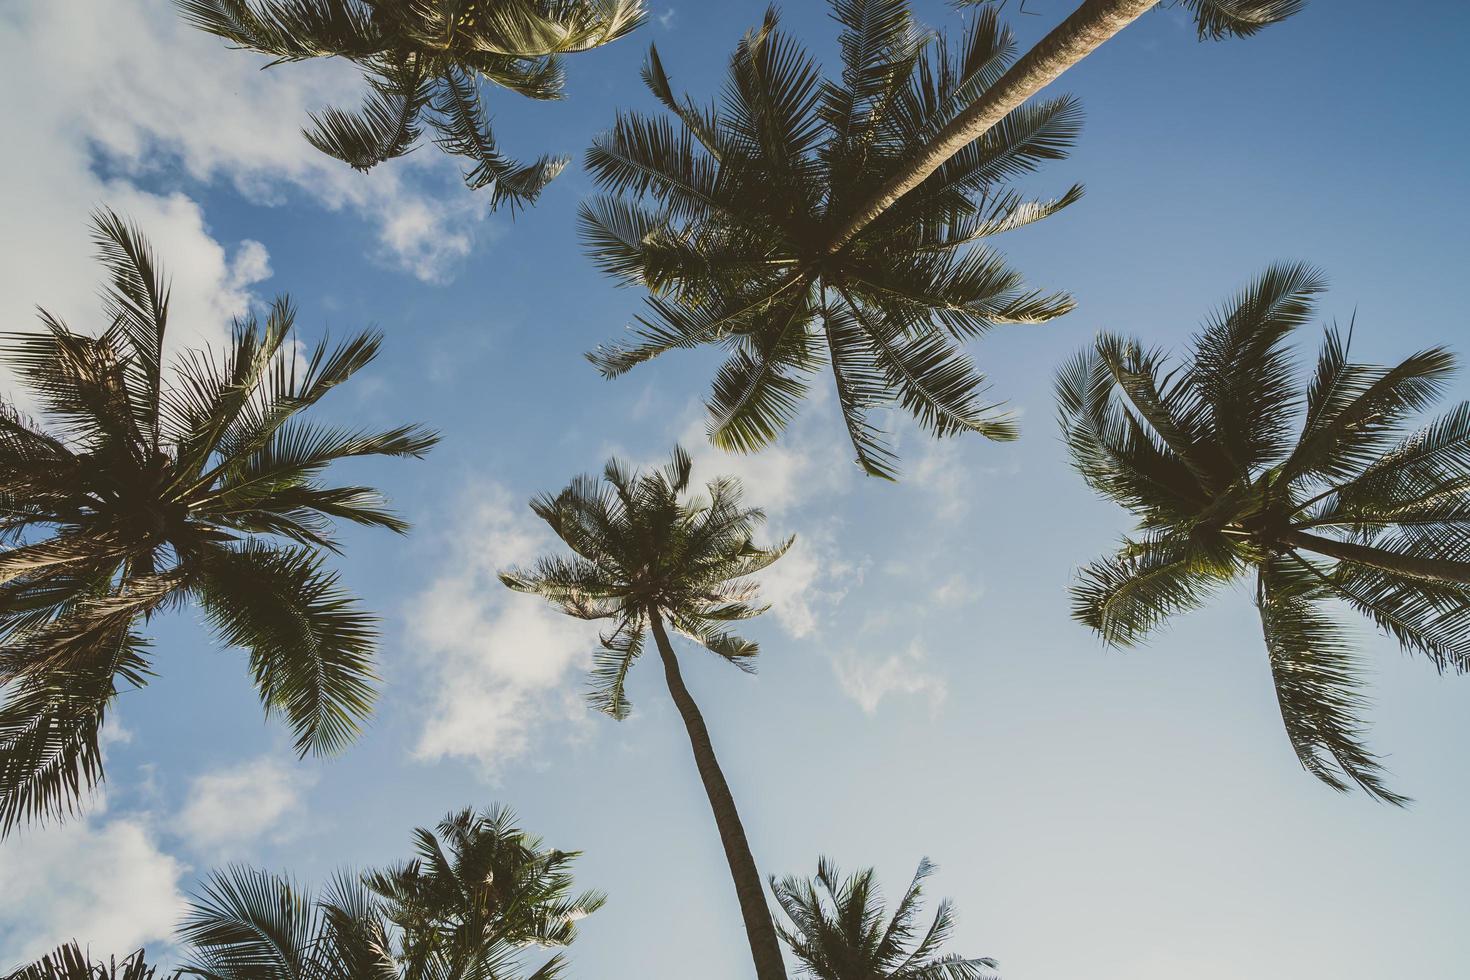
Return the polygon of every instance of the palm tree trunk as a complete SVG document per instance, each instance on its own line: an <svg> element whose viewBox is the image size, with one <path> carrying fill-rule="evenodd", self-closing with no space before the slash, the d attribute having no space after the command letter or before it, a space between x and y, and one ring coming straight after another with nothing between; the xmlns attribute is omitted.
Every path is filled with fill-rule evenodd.
<svg viewBox="0 0 1470 980"><path fill-rule="evenodd" d="M839 229L828 247L834 253L893 204L935 172L946 160L994 127L1007 115L1156 4L1159 0L1085 0L1071 15L1011 66L987 92L947 125L912 161L896 174Z"/></svg>
<svg viewBox="0 0 1470 980"><path fill-rule="evenodd" d="M1301 531L1289 531L1283 539L1292 546L1340 560L1370 567L1410 578L1470 585L1470 563L1441 559L1408 556L1373 547L1321 536Z"/></svg>
<svg viewBox="0 0 1470 980"><path fill-rule="evenodd" d="M668 688L686 726L696 763L717 825L737 894L758 980L787 980L784 963L760 878L734 801L715 755L707 728L697 705L683 682L678 663L657 611L650 611L650 626L664 666Z"/></svg>

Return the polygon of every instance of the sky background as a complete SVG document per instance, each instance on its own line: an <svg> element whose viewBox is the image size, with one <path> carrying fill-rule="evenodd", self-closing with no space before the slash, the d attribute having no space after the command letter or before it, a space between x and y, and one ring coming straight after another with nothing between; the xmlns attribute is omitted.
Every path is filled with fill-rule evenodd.
<svg viewBox="0 0 1470 980"><path fill-rule="evenodd" d="M7 330L31 326L37 304L95 330L98 271L87 243L86 212L108 203L136 218L175 276L174 343L219 342L231 318L288 291L299 306L303 340L377 325L388 334L383 355L318 415L367 427L419 420L439 429L444 443L427 459L344 466L343 477L384 488L417 529L407 538L348 528L344 580L384 617L383 694L372 728L343 757L295 760L284 725L263 721L240 651L220 651L192 609L152 625L160 677L122 697L109 735L106 787L81 819L0 843L0 967L76 936L106 953L145 944L171 963L167 941L187 894L206 870L231 860L307 879L409 856L412 830L464 805L511 804L525 824L557 847L581 849L578 884L610 895L605 909L584 922L571 975L609 979L696 976L716 980L750 975L733 890L681 726L654 660L633 673L634 716L620 724L591 713L580 702L593 633L495 582L494 570L553 547L525 505L616 452L635 462L659 463L681 439L695 453L697 479L734 472L768 511L771 535L798 534L798 546L766 576L772 611L748 628L763 645L760 674L750 677L683 646L686 679L702 706L764 874L810 873L821 853L848 869L873 865L896 897L922 855L940 864L930 892L957 902L951 949L997 957L1008 980L1335 980L1347 976L1462 978L1469 958L1467 682L1405 655L1357 621L1372 666L1372 741L1414 807L1400 810L1336 794L1301 771L1286 743L1253 607L1244 588L1176 621L1150 647L1111 652L1068 616L1067 586L1074 567L1106 551L1129 526L1126 513L1093 497L1067 465L1051 414L1054 368L1101 327L1180 347L1207 313L1271 261L1298 258L1320 264L1333 282L1320 319L1346 321L1356 311L1356 354L1397 359L1430 344L1463 345L1465 260L1470 255L1462 39L1470 32L1470 8L1448 0L1417 4L1410 15L1369 0L1313 0L1304 14L1254 40L1197 44L1182 12L1152 12L1067 75L1057 88L1082 97L1088 123L1073 156L1026 181L1041 196L1084 181L1086 197L1051 220L993 242L1038 286L1072 291L1078 309L1041 328L1001 328L969 348L1023 418L1022 442L996 446L978 438L935 443L902 429L903 481L895 485L860 477L827 390L775 448L753 459L710 450L703 439L701 403L717 360L708 351L669 356L605 383L581 357L626 324L641 296L607 282L581 254L575 209L593 189L576 160L619 107L653 110L636 70L656 41L675 84L703 100L717 91L727 56L764 5L756 0L656 2L650 23L633 37L569 61L568 100L542 104L492 95L497 134L512 153L567 152L575 161L530 212L498 217L432 146L363 177L312 150L297 133L308 109L359 97L346 65L309 64L257 71L262 61L177 24L165 0L22 0L0 8L0 56L13 88L2 109L0 315ZM785 3L785 26L835 71L835 26L818 0ZM1007 13L1027 44L1063 17L1073 0L1028 0ZM962 17L941 3L916 4L924 23L958 32Z"/></svg>

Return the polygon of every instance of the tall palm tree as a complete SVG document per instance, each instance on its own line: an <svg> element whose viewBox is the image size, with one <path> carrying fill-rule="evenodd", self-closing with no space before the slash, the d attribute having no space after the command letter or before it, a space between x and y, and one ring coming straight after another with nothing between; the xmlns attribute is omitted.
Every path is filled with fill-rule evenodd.
<svg viewBox="0 0 1470 980"><path fill-rule="evenodd" d="M340 585L322 556L337 549L331 526L336 518L402 532L407 527L369 486L325 486L319 479L330 464L354 456L423 456L437 437L412 425L379 432L321 426L299 416L374 359L382 338L370 333L298 353L292 339L293 308L286 298L276 300L263 326L253 315L237 325L223 359L191 350L166 371L163 354L170 289L141 232L108 210L95 216L95 241L109 276L103 299L107 328L97 337L79 334L43 310L44 332L9 334L3 355L51 424L44 428L9 407L0 412L0 755L0 834L27 818L65 815L103 775L98 733L120 682L140 688L151 674L147 641L135 628L157 612L196 600L224 644L248 649L254 682L267 712L285 715L301 754L336 751L350 740L373 703L375 622Z"/></svg>
<svg viewBox="0 0 1470 980"><path fill-rule="evenodd" d="M416 862L360 876L338 873L317 898L282 876L240 866L211 874L191 907L178 936L191 955L182 972L209 980L551 980L562 975L566 960L560 952L531 969L531 948L564 948L576 938L575 921L602 905L602 896L590 892L574 898L568 866L578 853L542 850L539 840L516 828L510 812L495 808L483 815L451 814L441 825L442 841L426 829L418 830L420 857ZM493 870L502 876L491 882L480 876ZM392 883L386 895L377 890L386 882ZM443 856L446 845L456 857Z"/></svg>
<svg viewBox="0 0 1470 980"><path fill-rule="evenodd" d="M1254 573L1256 599L1286 732L1304 768L1339 791L1356 785L1391 804L1406 800L1384 787L1379 765L1364 743L1360 667L1352 645L1336 624L1333 603L1356 609L1410 650L1426 655L1440 668L1470 669L1470 402L1414 432L1406 427L1443 392L1456 360L1444 347L1425 349L1388 368L1349 361L1351 335L1328 329L1311 379L1296 380L1286 341L1310 316L1323 278L1305 265L1274 265L1203 326L1188 360L1172 367L1164 353L1106 333L1062 370L1058 383L1061 425L1075 464L1091 486L1135 513L1139 531L1112 556L1084 567L1073 590L1074 616L1117 647L1137 644L1172 614L1200 606L1215 588Z"/></svg>
<svg viewBox="0 0 1470 980"><path fill-rule="evenodd" d="M186 21L239 47L273 56L276 63L337 56L355 63L369 83L370 93L359 113L331 107L313 115L305 137L319 150L363 171L416 148L426 119L441 149L470 161L463 177L471 189L491 188L491 207L529 205L565 165L566 159L544 155L525 165L501 152L480 97L486 82L534 99L560 99L565 79L560 55L589 50L624 36L644 22L643 0L174 0Z"/></svg>
<svg viewBox="0 0 1470 980"><path fill-rule="evenodd" d="M1053 215L1082 196L1078 185L1054 200L1029 201L1008 182L1065 155L1080 127L1080 104L1066 96L1014 108L997 128L951 156L931 177L834 252L828 242L857 206L1002 76L1016 46L992 9L974 17L958 47L916 26L906 0L832 0L841 31L842 75L828 81L801 47L779 31L775 11L736 48L720 103L703 107L675 94L656 50L651 48L643 80L676 120L625 113L588 151L587 166L606 194L582 207L584 240L605 271L651 292L631 342L602 346L588 357L609 378L671 349L717 344L730 351L708 399L710 438L722 448L751 452L774 440L799 407L816 372L830 368L857 463L870 475L893 478L897 459L869 413L897 405L938 437L973 431L994 439L1015 438L1014 424L983 398L984 380L958 345L999 324L1045 322L1073 308L1069 297L1035 291L981 240Z"/></svg>
<svg viewBox="0 0 1470 980"><path fill-rule="evenodd" d="M120 959L114 956L105 961L91 959L87 951L74 941L61 946L41 959L8 974L5 980L153 980L159 967L146 961L144 949L139 949Z"/></svg>
<svg viewBox="0 0 1470 980"><path fill-rule="evenodd" d="M620 721L631 710L624 690L628 672L641 654L646 632L651 632L663 664L668 689L684 723L731 872L759 980L782 980L786 974L758 872L732 795L718 763L702 714L684 683L668 631L678 632L741 669L752 671L758 646L727 631L725 624L754 617L767 607L753 605L759 591L750 576L772 564L790 547L791 539L771 548L754 544L753 534L765 515L742 505L739 480L721 477L706 484L707 495L685 498L691 475L691 458L677 447L669 466L640 474L611 459L600 483L591 476L579 477L558 495L537 497L531 507L573 551L571 556L544 557L529 568L503 572L500 579L511 589L543 596L570 615L587 620L612 620L593 668L592 705Z"/></svg>
<svg viewBox="0 0 1470 980"><path fill-rule="evenodd" d="M831 237L827 248L836 253L907 194L920 188L953 157L1003 123L1007 116L1150 9L1158 5L1161 0L1084 0L1076 10L951 118L923 146L906 158L868 198L851 208ZM1193 15L1200 38L1248 37L1299 12L1307 0L1178 0ZM892 5L884 0L856 1L854 7L879 10ZM965 5L990 2L986 0L969 0Z"/></svg>
<svg viewBox="0 0 1470 980"><path fill-rule="evenodd" d="M441 957L458 976L492 976L494 960L505 949L533 945L545 948L569 946L576 936L576 922L603 906L606 897L595 891L572 895L571 865L580 853L544 848L541 839L518 828L512 811L496 806L480 814L468 809L450 814L438 825L438 834L422 828L416 832L418 856L408 862L364 876L365 883L383 902L386 917L403 931L408 976L422 976L433 957ZM559 955L544 970L559 965Z"/></svg>
<svg viewBox="0 0 1470 980"><path fill-rule="evenodd" d="M886 924L882 898L872 869L866 869L843 879L837 867L823 857L814 880L789 876L779 882L772 880L773 893L791 925L782 924L779 934L801 964L804 973L818 980L985 980L994 976L995 960L988 958L969 958L940 951L953 930L954 914L949 900L942 901L929 927L921 931L917 922L924 881L936 868L926 858L920 862L916 874Z"/></svg>

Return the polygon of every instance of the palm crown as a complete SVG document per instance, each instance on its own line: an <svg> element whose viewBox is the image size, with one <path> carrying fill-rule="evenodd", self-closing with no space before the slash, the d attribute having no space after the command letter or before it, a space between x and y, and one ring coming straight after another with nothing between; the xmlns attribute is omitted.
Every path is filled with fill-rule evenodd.
<svg viewBox="0 0 1470 980"><path fill-rule="evenodd" d="M544 156L523 165L500 151L481 100L482 81L537 99L559 99L565 79L559 55L584 51L614 41L640 26L644 17L641 0L174 0L188 22L237 46L274 56L278 62L340 56L357 64L371 86L368 98L359 113L330 108L312 116L306 137L316 148L362 171L409 152L418 144L424 120L435 130L439 147L469 161L464 180L473 190L490 186L492 207L530 204L564 166L566 159Z"/></svg>
<svg viewBox="0 0 1470 980"><path fill-rule="evenodd" d="M0 679L6 698L0 709L0 828L8 829L22 817L65 813L102 774L98 735L118 681L141 687L150 673L146 642L133 627L154 612L195 598L225 644L248 648L253 679L267 711L286 715L301 753L334 751L349 740L373 701L374 623L324 566L322 550L336 550L331 525L337 518L402 532L407 527L369 486L325 486L318 478L333 461L360 456L422 456L437 437L410 425L378 433L319 426L298 416L376 357L381 338L364 333L332 349L324 341L298 359L291 336L293 310L286 299L277 300L263 326L253 317L236 324L230 348L221 360L195 350L180 355L166 384L163 351L170 295L157 261L138 231L109 211L96 217L96 242L110 278L103 295L108 328L97 338L78 334L44 311L45 332L10 335L6 357L53 426L46 430L11 409L0 415L0 530L7 549L0 553Z"/></svg>
<svg viewBox="0 0 1470 980"><path fill-rule="evenodd" d="M631 342L603 346L589 356L605 376L615 376L670 349L719 344L730 351L708 399L710 438L721 447L750 452L772 441L794 415L817 370L830 366L857 461L870 474L892 478L897 459L870 413L897 404L940 437L972 430L996 439L1013 438L1014 425L982 400L984 380L956 345L1000 323L1038 323L1070 310L1069 298L1032 291L981 239L1050 216L1079 198L1080 186L1051 201L1029 201L1006 183L1065 153L1079 128L1080 106L1068 96L1027 104L947 160L940 169L835 252L828 249L830 235L896 168L998 78L1014 55L1013 39L991 10L976 15L956 53L942 37L916 28L905 0L833 0L834 15L841 24L842 78L826 81L801 47L779 32L774 12L736 48L720 104L702 108L674 93L655 48L651 49L643 80L678 122L627 113L589 149L586 164L607 195L582 207L583 238L605 271L651 291Z"/></svg>
<svg viewBox="0 0 1470 980"><path fill-rule="evenodd" d="M821 858L815 879L788 877L772 884L774 896L790 923L778 926L781 936L807 975L820 980L978 980L993 976L994 960L940 952L955 926L952 905L942 901L928 929L918 926L923 883L936 867L925 858L886 924L883 903L873 869L866 869L843 879L837 866Z"/></svg>
<svg viewBox="0 0 1470 980"><path fill-rule="evenodd" d="M7 975L7 980L154 980L159 967L147 961L144 950L139 949L120 959L114 955L105 961L91 959L88 952L74 941L61 946L40 959ZM164 976L177 977L176 973Z"/></svg>
<svg viewBox="0 0 1470 980"><path fill-rule="evenodd" d="M512 811L497 806L479 814L467 809L446 816L435 833L422 828L417 831L417 856L411 861L364 876L368 887L383 901L386 917L404 932L404 954L410 976L424 975L433 957L441 957L458 976L493 976L496 960L523 946L566 947L576 938L576 922L603 906L605 898L595 891L572 895L571 865L580 853L544 848L541 839L518 828ZM562 961L558 955L547 966L556 967Z"/></svg>
<svg viewBox="0 0 1470 980"><path fill-rule="evenodd" d="M192 957L182 972L208 980L340 980L347 977L386 980L551 980L562 975L565 958L558 952L531 970L527 962L530 947L566 947L575 937L575 921L600 907L603 898L594 892L573 897L569 866L578 853L542 849L540 840L516 827L511 812L497 807L479 815L468 811L449 815L439 827L441 838L426 829L418 830L420 858L397 867L360 876L338 873L317 898L282 876L237 866L209 876L179 932Z"/></svg>
<svg viewBox="0 0 1470 980"><path fill-rule="evenodd" d="M1310 316L1324 280L1306 265L1272 267L1203 327L1188 361L1170 368L1164 353L1106 333L1064 369L1058 383L1062 428L1075 464L1092 486L1136 513L1140 531L1113 556L1084 567L1074 591L1074 615L1115 645L1133 645L1174 613L1199 606L1214 587L1254 572L1256 598L1286 730L1304 768L1338 790L1351 781L1381 800L1404 802L1384 786L1378 764L1363 742L1359 664L1329 607L1340 602L1361 612L1409 649L1427 655L1440 669L1470 666L1470 403L1413 432L1405 427L1443 392L1455 360L1443 347L1422 351L1389 368L1349 361L1350 334L1327 330L1315 371L1305 383L1295 378L1287 340Z"/></svg>
<svg viewBox="0 0 1470 980"><path fill-rule="evenodd" d="M707 496L681 499L689 487L692 464L688 454L677 448L668 467L641 473L629 470L616 460L608 461L601 483L591 476L581 476L556 496L542 495L531 507L574 552L570 557L544 557L528 568L503 572L500 579L512 589L543 595L571 616L591 620L613 619L614 626L602 635L602 647L594 666L591 703L619 720L630 711L624 685L629 669L641 653L645 633L655 618L744 670L752 669L758 646L729 632L725 624L757 616L767 607L753 605L759 589L750 577L784 555L793 538L771 548L755 544L752 535L765 518L761 510L742 506L740 485L734 478L720 478L707 483Z"/></svg>

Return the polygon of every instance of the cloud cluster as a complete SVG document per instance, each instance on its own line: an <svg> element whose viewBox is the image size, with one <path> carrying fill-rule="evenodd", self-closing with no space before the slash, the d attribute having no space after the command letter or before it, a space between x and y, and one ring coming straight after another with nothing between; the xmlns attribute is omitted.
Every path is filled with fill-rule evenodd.
<svg viewBox="0 0 1470 980"><path fill-rule="evenodd" d="M440 572L408 605L406 638L429 675L429 693L415 754L426 761L452 757L473 759L488 773L527 755L540 728L549 720L573 724L587 713L571 682L572 675L585 669L597 640L597 627L557 613L538 598L511 593L496 578L500 568L527 563L558 546L547 529L504 488L491 482L477 488L472 502L456 511L461 514L455 526L445 529L446 550Z"/></svg>
<svg viewBox="0 0 1470 980"><path fill-rule="evenodd" d="M143 945L168 940L186 903L179 884L186 867L161 849L155 829L143 816L110 817L96 811L87 819L23 832L0 848L0 968L6 969L32 960L75 937L103 955L123 955Z"/></svg>
<svg viewBox="0 0 1470 980"><path fill-rule="evenodd" d="M235 847L258 841L280 830L282 823L300 814L303 793L315 783L315 776L274 756L264 756L224 769L201 774L192 782L185 805L178 818L177 829L194 849L218 857L230 857Z"/></svg>

